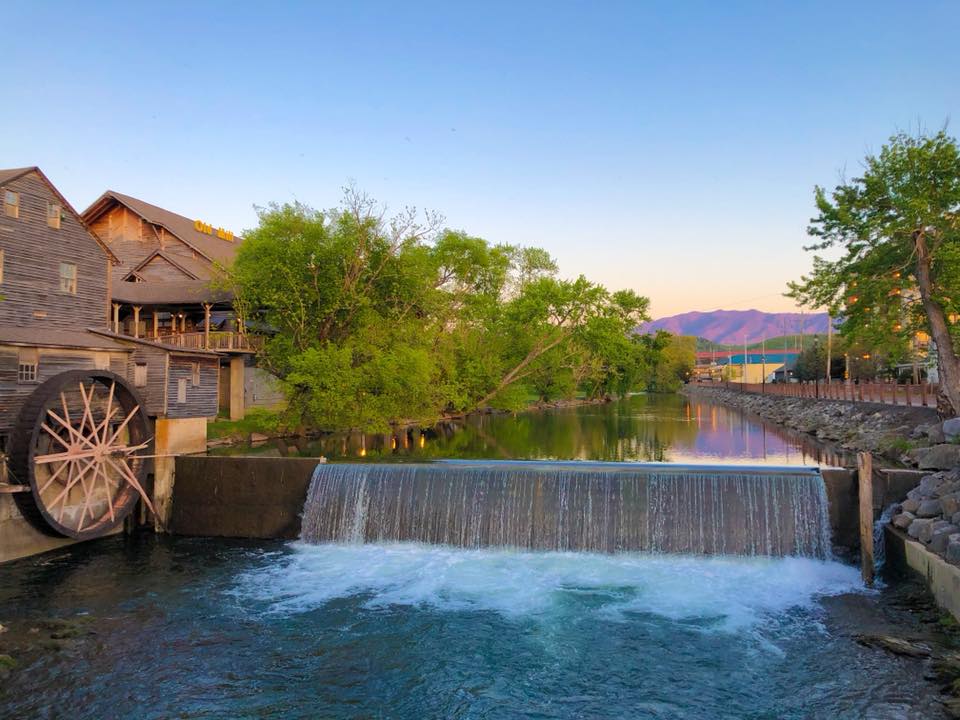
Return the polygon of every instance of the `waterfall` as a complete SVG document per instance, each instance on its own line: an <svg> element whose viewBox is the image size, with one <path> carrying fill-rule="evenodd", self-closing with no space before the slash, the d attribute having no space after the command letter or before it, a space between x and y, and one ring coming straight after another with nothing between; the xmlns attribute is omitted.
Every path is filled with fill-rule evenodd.
<svg viewBox="0 0 960 720"><path fill-rule="evenodd" d="M473 548L497 546L527 549L610 553L640 551L705 555L786 556L829 557L831 545L825 486L817 468L714 467L661 464L516 461L443 461L413 464L321 464L315 469L303 513L301 539L311 543L339 542L358 543L409 541Z"/></svg>

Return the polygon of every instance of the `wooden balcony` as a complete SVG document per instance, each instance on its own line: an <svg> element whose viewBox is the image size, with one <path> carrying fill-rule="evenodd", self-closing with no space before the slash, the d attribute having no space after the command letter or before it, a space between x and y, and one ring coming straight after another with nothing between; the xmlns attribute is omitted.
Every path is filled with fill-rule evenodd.
<svg viewBox="0 0 960 720"><path fill-rule="evenodd" d="M189 349L207 350L243 353L254 353L259 351L263 344L263 337L230 331L211 331L207 333L199 331L178 333L161 332L157 338L150 333L140 337L146 340L150 340L173 346Z"/></svg>

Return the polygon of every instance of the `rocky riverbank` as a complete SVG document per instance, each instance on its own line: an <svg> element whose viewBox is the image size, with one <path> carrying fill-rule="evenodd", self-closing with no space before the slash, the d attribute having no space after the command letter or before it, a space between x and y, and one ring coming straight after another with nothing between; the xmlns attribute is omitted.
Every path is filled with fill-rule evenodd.
<svg viewBox="0 0 960 720"><path fill-rule="evenodd" d="M687 385L682 392L692 398L700 398L737 408L783 426L812 436L850 451L869 451L895 461L930 469L948 469L960 464L960 444L948 442L937 414L932 408L906 407L868 403L858 403L753 394L704 385Z"/></svg>

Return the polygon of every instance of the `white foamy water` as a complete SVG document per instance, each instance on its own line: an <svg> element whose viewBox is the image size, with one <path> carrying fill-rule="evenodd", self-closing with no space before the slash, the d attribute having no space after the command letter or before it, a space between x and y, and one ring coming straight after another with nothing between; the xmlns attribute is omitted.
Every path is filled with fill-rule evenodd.
<svg viewBox="0 0 960 720"><path fill-rule="evenodd" d="M271 613L287 615L313 611L334 599L361 595L365 607L418 606L444 611L487 610L511 617L553 616L560 608L579 603L588 611L623 620L639 613L682 622L701 621L712 629L730 631L747 628L797 608L812 608L822 596L864 591L857 569L835 562L804 558L749 558L627 554L620 555L463 549L407 543L354 545L344 544L311 545L295 542L292 553L274 556L263 566L240 575L233 594L243 605L258 604Z"/></svg>

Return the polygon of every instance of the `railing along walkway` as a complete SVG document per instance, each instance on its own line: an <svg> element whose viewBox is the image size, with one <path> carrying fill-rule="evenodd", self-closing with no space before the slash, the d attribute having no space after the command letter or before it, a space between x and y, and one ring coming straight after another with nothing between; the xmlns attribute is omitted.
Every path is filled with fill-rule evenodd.
<svg viewBox="0 0 960 720"><path fill-rule="evenodd" d="M822 399L853 402L865 402L904 406L923 407L937 407L937 385L925 383L918 384L872 383L852 383L841 381L835 381L828 383L822 382L782 383L750 383L722 382L723 387L736 391L752 393L811 399Z"/></svg>

